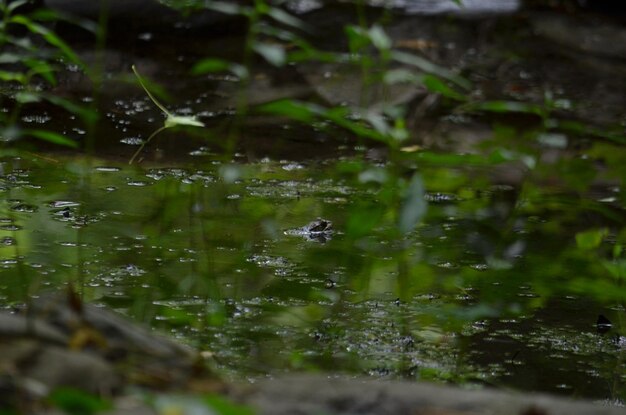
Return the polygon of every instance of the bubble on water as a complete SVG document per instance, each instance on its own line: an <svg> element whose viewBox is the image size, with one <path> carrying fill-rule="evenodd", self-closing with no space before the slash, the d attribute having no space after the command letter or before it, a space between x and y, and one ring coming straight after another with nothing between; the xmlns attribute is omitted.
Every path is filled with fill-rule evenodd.
<svg viewBox="0 0 626 415"><path fill-rule="evenodd" d="M63 200L56 200L48 203L49 208L53 208L58 209L56 208L74 207L79 206L78 202Z"/></svg>
<svg viewBox="0 0 626 415"><path fill-rule="evenodd" d="M152 183L146 181L136 180L129 180L127 183L128 186L141 187L143 187L151 185Z"/></svg>
<svg viewBox="0 0 626 415"><path fill-rule="evenodd" d="M96 169L94 170L101 172L117 172L121 171L121 168L117 167L109 166L98 166L94 168Z"/></svg>
<svg viewBox="0 0 626 415"><path fill-rule="evenodd" d="M10 237L4 237L0 239L0 245L9 246L14 245L16 244L16 240L14 238Z"/></svg>
<svg viewBox="0 0 626 415"><path fill-rule="evenodd" d="M21 203L11 207L11 210L16 212L29 213L34 213L39 209L35 206L23 203Z"/></svg>
<svg viewBox="0 0 626 415"><path fill-rule="evenodd" d="M121 139L120 140L121 143L131 145L136 145L136 146L140 145L144 143L144 141L141 137L135 136L133 137L125 137Z"/></svg>

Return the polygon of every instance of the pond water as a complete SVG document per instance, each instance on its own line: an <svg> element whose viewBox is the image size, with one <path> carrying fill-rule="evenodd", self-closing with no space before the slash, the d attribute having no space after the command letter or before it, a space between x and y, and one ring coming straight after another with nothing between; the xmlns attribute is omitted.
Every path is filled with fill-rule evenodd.
<svg viewBox="0 0 626 415"><path fill-rule="evenodd" d="M141 168L94 159L59 156L56 162L27 157L3 159L0 294L5 305L22 302L25 296L71 284L89 301L108 306L213 354L216 366L226 375L237 378L312 369L395 378L424 379L545 391L617 402L624 399L626 342L622 336L624 290L608 270L624 263L605 254L623 217L617 189L604 189L601 195L578 193L563 187L531 185L520 188L491 184L471 169L423 165L420 169L426 188L427 214L414 231L399 239L394 223L387 221L381 187L363 177L384 174L383 166L371 168L356 181L347 174L363 161L358 146L351 156L336 160L229 162L202 150L183 166ZM598 250L576 247L577 232L604 227L612 229ZM333 232L315 239L292 231L319 217L333 222ZM611 330L599 332L595 322L601 313L613 322Z"/></svg>
<svg viewBox="0 0 626 415"><path fill-rule="evenodd" d="M107 306L206 352L218 372L227 378L250 379L296 371L321 371L548 392L622 405L626 396L626 287L624 165L623 63L613 55L590 56L576 47L587 44L568 35L579 32L580 21L568 15L532 17L525 15L476 20L446 16L406 18L388 28L394 44L423 56L420 65L450 81L457 79L441 68L455 68L473 83L462 98L445 83L434 83L443 98L415 89L408 101L411 140L387 147L362 137L389 120L375 101L368 110L373 129L360 128L361 139L319 118L301 125L258 113L248 115L235 136L241 89L249 88L248 104L263 104L287 97L344 111L346 102L364 103L362 68L342 68L343 61L276 67L257 61L248 84L229 74L190 75L190 68L207 55L237 60L245 32L237 21L187 34L185 25L141 28L131 36L114 24L108 47L96 51L82 32L68 32L85 61L104 59L101 89L96 98L91 81L70 64L47 93L92 106L102 117L88 129L79 117L42 102L25 105L19 119L23 128L51 130L84 144L85 152L49 151L42 143L19 150L2 146L0 174L0 305L9 308L36 294L73 287L86 301ZM180 116L198 115L207 129L164 132L148 144L132 166L127 163L138 146L163 123L163 117L132 79L129 64L134 62L144 76L172 93L167 107ZM343 26L356 18L333 9L301 15L309 23L322 26L320 43L338 50L347 46ZM517 1L464 1L468 10L514 10ZM311 233L301 229L317 219L333 222L331 232ZM409 7L455 7L452 2L399 2ZM624 34L620 25L600 38L603 45ZM584 38L595 38L596 21L584 21ZM355 113L340 112L340 123L357 118ZM416 71L408 64L395 69Z"/></svg>

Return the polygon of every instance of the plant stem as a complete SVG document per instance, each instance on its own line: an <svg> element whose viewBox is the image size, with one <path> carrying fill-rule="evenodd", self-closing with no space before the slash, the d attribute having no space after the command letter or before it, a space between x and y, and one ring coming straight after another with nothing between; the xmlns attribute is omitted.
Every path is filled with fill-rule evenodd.
<svg viewBox="0 0 626 415"><path fill-rule="evenodd" d="M138 149L133 155L129 161L129 165L133 163L135 159L143 149L151 140L151 139L159 133L169 127L167 126L162 126L151 134L146 141L144 141Z"/></svg>

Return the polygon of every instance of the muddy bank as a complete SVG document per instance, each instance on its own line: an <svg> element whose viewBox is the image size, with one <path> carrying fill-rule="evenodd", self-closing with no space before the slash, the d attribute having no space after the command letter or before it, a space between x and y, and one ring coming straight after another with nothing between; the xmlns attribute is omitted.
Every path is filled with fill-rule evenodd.
<svg viewBox="0 0 626 415"><path fill-rule="evenodd" d="M263 381L250 387L243 388L237 397L257 410L261 414L285 415L326 414L370 414L459 415L463 414L516 415L528 415L625 414L625 410L621 408L597 405L589 402L568 400L540 394L518 394L488 389L471 391L452 387L415 382L389 382L360 379L343 379L319 375L301 375L280 379Z"/></svg>
<svg viewBox="0 0 626 415"><path fill-rule="evenodd" d="M0 383L0 400L4 406L26 413L51 413L48 397L60 388L70 388L111 400L114 408L106 414L144 413L149 414L163 413L160 401L187 414L191 407L204 407L204 413L211 414L201 397L208 393L219 394L238 404L252 407L257 414L448 414L533 415L620 414L626 412L620 408L535 394L517 394L488 389L468 390L419 382L383 381L325 375L303 374L278 378L226 384L209 370L211 353L201 353L143 328L104 308L80 303L76 298L68 300L61 296L47 296L33 301L30 307L12 312L0 312L0 367L3 373Z"/></svg>

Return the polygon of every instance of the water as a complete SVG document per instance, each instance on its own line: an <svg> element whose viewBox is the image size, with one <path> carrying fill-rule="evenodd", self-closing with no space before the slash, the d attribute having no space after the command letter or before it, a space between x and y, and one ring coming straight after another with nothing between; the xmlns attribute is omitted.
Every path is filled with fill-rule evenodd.
<svg viewBox="0 0 626 415"><path fill-rule="evenodd" d="M3 163L2 244L0 248L0 293L4 305L22 302L25 296L58 289L71 282L86 300L109 306L216 356L214 364L228 377L250 377L313 369L363 374L386 378L428 379L464 384L493 385L543 391L616 402L624 399L624 341L618 324L623 315L622 292L602 270L602 258L576 248L575 235L589 223L615 226L614 207L602 201L539 187L521 190L468 180L463 170L447 169L448 181L439 167L422 169L427 189L428 213L421 225L399 240L393 224L383 219L370 226L364 222L383 215L376 186L360 184L340 173L342 165L359 159L291 162L263 161L259 163L229 164L209 156L203 163L141 169L104 161L70 158L61 163L5 158ZM324 241L290 232L318 217L333 221L334 232ZM599 313L607 315L616 325L606 334L599 333L594 324Z"/></svg>

